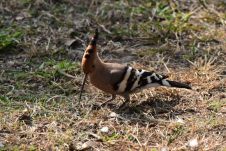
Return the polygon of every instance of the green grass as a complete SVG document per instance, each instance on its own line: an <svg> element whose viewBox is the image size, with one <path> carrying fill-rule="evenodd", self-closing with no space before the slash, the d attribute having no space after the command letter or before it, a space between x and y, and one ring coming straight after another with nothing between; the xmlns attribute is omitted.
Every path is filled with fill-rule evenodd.
<svg viewBox="0 0 226 151"><path fill-rule="evenodd" d="M168 145L172 143L180 136L184 133L185 129L186 128L182 127L184 126L179 124L177 125L172 129L170 134L167 135L169 135L168 138Z"/></svg>
<svg viewBox="0 0 226 151"><path fill-rule="evenodd" d="M16 45L20 43L20 40L22 36L23 35L21 31L17 30L19 31L14 31L13 29L9 28L3 29L5 28L1 29L0 34L0 51L2 51L6 49L9 49L16 46Z"/></svg>
<svg viewBox="0 0 226 151"><path fill-rule="evenodd" d="M149 48L151 49L142 50L136 53L141 57L150 56L150 57L154 56L158 53L162 54L160 53L166 53L170 51L171 50L169 50L165 48L160 49L162 48Z"/></svg>
<svg viewBox="0 0 226 151"><path fill-rule="evenodd" d="M7 96L0 96L0 103L4 105L6 104L10 104L11 101L10 100Z"/></svg>
<svg viewBox="0 0 226 151"><path fill-rule="evenodd" d="M107 136L106 137L105 135L103 140L109 142L119 139L121 137L120 134L114 133L111 134Z"/></svg>
<svg viewBox="0 0 226 151"><path fill-rule="evenodd" d="M222 106L226 104L226 101L216 100L212 100L214 101L210 101L208 107L208 109L214 111L215 112L219 112Z"/></svg>

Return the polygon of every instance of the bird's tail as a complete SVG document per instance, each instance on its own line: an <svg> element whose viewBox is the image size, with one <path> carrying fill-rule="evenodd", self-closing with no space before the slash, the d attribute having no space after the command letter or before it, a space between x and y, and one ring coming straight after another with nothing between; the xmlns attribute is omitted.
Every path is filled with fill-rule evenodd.
<svg viewBox="0 0 226 151"><path fill-rule="evenodd" d="M163 79L162 81L162 85L167 86L173 87L180 88L192 89L190 85L187 84L174 81ZM163 82L166 81L168 82Z"/></svg>
<svg viewBox="0 0 226 151"><path fill-rule="evenodd" d="M173 81L166 79L169 77L167 76L154 73L156 72L150 71L140 70L136 70L135 75L135 82L133 81L132 80L133 85L131 89L129 90L134 91L140 91L140 90L152 87L164 86L169 87L184 88L189 89L193 89L189 85L184 83ZM135 74L131 74L128 80L130 79L131 75L134 75Z"/></svg>

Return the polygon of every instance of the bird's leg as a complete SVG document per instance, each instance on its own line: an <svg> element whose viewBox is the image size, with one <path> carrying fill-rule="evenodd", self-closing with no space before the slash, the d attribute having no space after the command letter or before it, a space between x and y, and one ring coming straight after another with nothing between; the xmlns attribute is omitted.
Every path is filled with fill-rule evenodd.
<svg viewBox="0 0 226 151"><path fill-rule="evenodd" d="M121 109L125 108L128 102L130 102L130 97L128 93L124 94L123 96L125 100L122 105L119 106L119 109Z"/></svg>
<svg viewBox="0 0 226 151"><path fill-rule="evenodd" d="M101 104L101 106L105 105L109 102L113 101L116 97L115 93L114 95L113 93L110 98L108 100Z"/></svg>

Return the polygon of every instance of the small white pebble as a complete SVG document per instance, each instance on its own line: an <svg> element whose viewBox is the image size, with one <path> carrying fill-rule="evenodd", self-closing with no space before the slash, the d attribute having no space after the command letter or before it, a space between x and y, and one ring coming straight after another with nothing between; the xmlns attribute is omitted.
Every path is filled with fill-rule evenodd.
<svg viewBox="0 0 226 151"><path fill-rule="evenodd" d="M110 115L110 117L115 118L113 117L117 117L117 114L115 112L111 112Z"/></svg>
<svg viewBox="0 0 226 151"><path fill-rule="evenodd" d="M162 150L160 151L166 151L170 150L166 147L164 147L160 149Z"/></svg>
<svg viewBox="0 0 226 151"><path fill-rule="evenodd" d="M178 117L177 117L176 121L177 123L184 124L185 123L183 119Z"/></svg>
<svg viewBox="0 0 226 151"><path fill-rule="evenodd" d="M87 149L91 147L88 143L83 143L81 147L82 151L84 149Z"/></svg>
<svg viewBox="0 0 226 151"><path fill-rule="evenodd" d="M4 146L4 145L1 141L0 143L0 148L3 148Z"/></svg>
<svg viewBox="0 0 226 151"><path fill-rule="evenodd" d="M100 130L101 132L106 133L109 131L109 128L105 126L106 127L102 127Z"/></svg>
<svg viewBox="0 0 226 151"><path fill-rule="evenodd" d="M225 113L226 113L226 105L222 107L220 111L220 112Z"/></svg>
<svg viewBox="0 0 226 151"><path fill-rule="evenodd" d="M188 141L188 146L192 148L197 148L198 146L198 140L195 138Z"/></svg>
<svg viewBox="0 0 226 151"><path fill-rule="evenodd" d="M11 66L12 66L16 63L13 61L8 61L7 63Z"/></svg>
<svg viewBox="0 0 226 151"><path fill-rule="evenodd" d="M78 143L76 146L76 150L80 151L84 150L88 150L90 148L94 147L96 145L95 142L91 141L88 141L86 142L82 144L83 143Z"/></svg>

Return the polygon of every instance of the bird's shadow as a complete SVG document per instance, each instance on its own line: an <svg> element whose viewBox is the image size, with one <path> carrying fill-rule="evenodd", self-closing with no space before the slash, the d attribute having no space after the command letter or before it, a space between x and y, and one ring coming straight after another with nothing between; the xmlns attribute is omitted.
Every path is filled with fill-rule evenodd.
<svg viewBox="0 0 226 151"><path fill-rule="evenodd" d="M177 115L181 115L188 112L195 112L195 111L191 109L186 111L178 108L176 106L180 104L181 101L183 101L181 96L176 94L169 96L159 95L151 97L143 101L133 100L128 104L125 107L121 108L115 104L115 102L110 103L106 106L104 107L109 108L123 119L128 121L132 124L136 124L137 123L142 124L151 123L155 125L156 123L156 119L167 120L175 119ZM154 122L153 121L152 123L153 119L155 119Z"/></svg>
<svg viewBox="0 0 226 151"><path fill-rule="evenodd" d="M162 118L167 119L172 117L174 112L174 107L179 104L180 99L176 98L166 99L162 98L150 97L148 99L139 103L134 103L132 102L122 109L118 108L117 109L113 109L116 113L127 118L131 117L131 119L144 119L148 120L148 117L157 118ZM136 120L133 121L136 122ZM137 118L134 118L135 117Z"/></svg>

